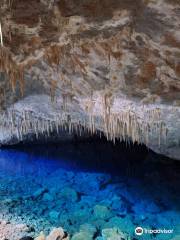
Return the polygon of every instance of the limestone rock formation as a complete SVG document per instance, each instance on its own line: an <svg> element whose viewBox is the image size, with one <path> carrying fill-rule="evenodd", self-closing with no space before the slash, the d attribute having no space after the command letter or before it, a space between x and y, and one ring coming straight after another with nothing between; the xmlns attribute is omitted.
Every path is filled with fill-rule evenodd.
<svg viewBox="0 0 180 240"><path fill-rule="evenodd" d="M24 235L25 233L26 235L28 231L28 227L24 224L14 224L9 222L3 221L1 221L0 224L0 239L4 240L5 239L21 239Z"/></svg>
<svg viewBox="0 0 180 240"><path fill-rule="evenodd" d="M85 135L91 133L104 134L110 140L122 139L128 141L143 143L155 151L177 159L180 155L180 18L180 0L60 0L1 0L0 11L0 21L2 29L0 53L0 104L1 108L0 123L0 144L7 144L14 143L32 136L49 135L55 131L60 138L65 139L71 138L74 132Z"/></svg>

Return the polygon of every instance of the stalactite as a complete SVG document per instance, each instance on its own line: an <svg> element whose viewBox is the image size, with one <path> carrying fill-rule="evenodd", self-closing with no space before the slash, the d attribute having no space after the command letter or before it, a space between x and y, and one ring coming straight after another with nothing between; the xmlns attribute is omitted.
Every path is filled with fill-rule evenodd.
<svg viewBox="0 0 180 240"><path fill-rule="evenodd" d="M0 127L8 129L11 132L12 136L15 135L17 139L21 140L29 133L35 133L36 138L39 138L40 134L47 134L48 138L56 129L57 134L61 134L60 133L59 129L69 131L70 134L75 132L81 136L83 133L94 134L98 132L98 133L101 138L102 133L110 140L114 142L118 139L125 141L128 145L130 140L134 143L136 142L141 143L149 144L153 137L153 144L157 144L159 147L166 144L168 130L165 123L159 119L159 110L154 109L151 113L151 121L148 116L147 120L142 114L142 118L138 116L136 112L131 109L125 109L118 113L113 113L109 107L110 103L106 95L102 100L104 103L104 113L103 117L99 117L95 115L94 110L94 104L92 96L87 102L88 108L88 117L81 120L81 116L78 121L78 119L69 113L65 113L61 114L49 119L44 116L38 115L30 111L26 111L19 113L13 109L10 111L4 112L0 117ZM158 118L158 121L153 120ZM99 128L104 127L101 129Z"/></svg>
<svg viewBox="0 0 180 240"><path fill-rule="evenodd" d="M3 46L3 39L2 28L1 21L0 24L0 44L2 48Z"/></svg>

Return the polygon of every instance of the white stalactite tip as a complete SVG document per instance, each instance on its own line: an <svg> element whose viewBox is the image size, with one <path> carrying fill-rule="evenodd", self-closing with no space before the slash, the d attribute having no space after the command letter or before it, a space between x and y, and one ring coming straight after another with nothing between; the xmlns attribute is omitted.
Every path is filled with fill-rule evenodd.
<svg viewBox="0 0 180 240"><path fill-rule="evenodd" d="M2 48L3 46L3 41L2 28L1 21L0 24L0 42Z"/></svg>

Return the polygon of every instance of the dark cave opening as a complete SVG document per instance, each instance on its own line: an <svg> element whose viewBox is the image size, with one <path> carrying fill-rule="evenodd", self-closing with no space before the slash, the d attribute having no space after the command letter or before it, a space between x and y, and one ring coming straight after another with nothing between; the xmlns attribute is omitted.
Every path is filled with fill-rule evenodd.
<svg viewBox="0 0 180 240"><path fill-rule="evenodd" d="M116 140L116 142L108 141L105 136L101 136L101 138L97 135L89 136L85 138L77 136L76 133L70 141L64 141L56 139L56 137L51 139L41 139L34 141L22 141L17 144L13 145L6 146L2 146L2 149L8 149L11 151L18 151L36 157L42 157L51 160L53 159L57 162L61 161L62 157L66 162L66 167L76 169L80 169L84 171L105 172L115 174L122 174L126 175L130 177L142 177L146 175L146 171L156 171L163 172L163 169L167 169L171 168L173 172L175 167L176 170L180 168L180 162L154 152L148 148L143 144L141 144Z"/></svg>

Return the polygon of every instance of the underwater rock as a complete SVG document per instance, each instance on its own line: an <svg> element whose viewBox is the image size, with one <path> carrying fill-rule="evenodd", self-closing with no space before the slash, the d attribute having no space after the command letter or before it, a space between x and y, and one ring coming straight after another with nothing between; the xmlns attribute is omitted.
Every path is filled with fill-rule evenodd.
<svg viewBox="0 0 180 240"><path fill-rule="evenodd" d="M54 198L51 194L47 193L46 192L43 196L42 200L45 201L53 201L54 199Z"/></svg>
<svg viewBox="0 0 180 240"><path fill-rule="evenodd" d="M12 201L17 202L12 199L8 198L9 199L3 199L5 200L1 201L1 203L7 205L11 205L11 204L14 202Z"/></svg>
<svg viewBox="0 0 180 240"><path fill-rule="evenodd" d="M59 217L59 212L58 212L54 210L53 210L49 212L50 221L57 221Z"/></svg>
<svg viewBox="0 0 180 240"><path fill-rule="evenodd" d="M59 194L60 196L66 200L69 200L73 202L76 202L78 198L77 192L72 188L68 187L67 187L63 189L62 189L60 193Z"/></svg>
<svg viewBox="0 0 180 240"><path fill-rule="evenodd" d="M41 196L46 192L47 192L47 189L43 188L39 188L38 190L34 192L33 197L34 198L36 199L37 198Z"/></svg>
<svg viewBox="0 0 180 240"><path fill-rule="evenodd" d="M42 231L39 236L34 239L37 240L46 240L46 237L44 233Z"/></svg>
<svg viewBox="0 0 180 240"><path fill-rule="evenodd" d="M75 210L75 211L71 213L70 211L69 215L70 215L69 217L72 223L75 224L82 224L86 222L87 222L90 217L90 209L79 209Z"/></svg>
<svg viewBox="0 0 180 240"><path fill-rule="evenodd" d="M118 211L118 214L123 215L127 214L127 209L126 205L120 196L114 196L111 200L112 204L111 205L112 210L114 210Z"/></svg>
<svg viewBox="0 0 180 240"><path fill-rule="evenodd" d="M93 240L93 237L90 235L88 234L90 233L82 231L78 233L75 233L71 239L72 240Z"/></svg>
<svg viewBox="0 0 180 240"><path fill-rule="evenodd" d="M91 206L95 204L96 200L96 197L95 196L83 195L81 197L81 203L85 205Z"/></svg>
<svg viewBox="0 0 180 240"><path fill-rule="evenodd" d="M93 210L94 210L94 216L98 219L103 219L105 220L111 217L111 212L106 206L100 205L96 205Z"/></svg>
<svg viewBox="0 0 180 240"><path fill-rule="evenodd" d="M80 232L86 232L91 236L93 236L96 232L97 231L96 227L90 224L86 224L88 223L81 225L80 228Z"/></svg>
<svg viewBox="0 0 180 240"><path fill-rule="evenodd" d="M178 235L174 237L170 240L179 240L180 239L180 235Z"/></svg>
<svg viewBox="0 0 180 240"><path fill-rule="evenodd" d="M75 177L74 182L74 186L77 187L78 185L78 189L75 190L83 194L87 194L91 196L97 195L95 193L99 191L101 184L109 178L109 175L106 175L94 173L82 173L84 172L80 173ZM87 187L88 185L88 189Z"/></svg>
<svg viewBox="0 0 180 240"><path fill-rule="evenodd" d="M63 228L54 228L47 237L46 240L62 240L64 238L65 234Z"/></svg>
<svg viewBox="0 0 180 240"><path fill-rule="evenodd" d="M64 232L64 230L60 227L58 228L54 228L47 237L45 236L43 232L41 232L39 236L36 238L34 239L37 240L63 240L61 239L65 240L69 240L69 238L68 234Z"/></svg>
<svg viewBox="0 0 180 240"><path fill-rule="evenodd" d="M119 229L121 229L121 231L126 232L127 230L127 225L128 227L128 232L132 234L133 233L134 233L135 226L131 220L129 216L128 216L124 218L115 216L116 217L113 217L107 222L105 226L107 227L105 228L110 228L115 227Z"/></svg>
<svg viewBox="0 0 180 240"><path fill-rule="evenodd" d="M96 226L97 229L101 229L105 227L103 226L105 226L107 222L103 219L94 219L96 220L92 219L92 223L95 227Z"/></svg>
<svg viewBox="0 0 180 240"><path fill-rule="evenodd" d="M50 187L49 192L49 193L53 198L57 198L56 197L60 190L59 191L60 186L58 185L59 188L57 190L57 187Z"/></svg>
<svg viewBox="0 0 180 240"><path fill-rule="evenodd" d="M116 228L110 228L106 229L103 229L102 232L102 239L105 240L117 240L126 239L127 235L122 232L121 231L120 229Z"/></svg>
<svg viewBox="0 0 180 240"><path fill-rule="evenodd" d="M17 239L21 239L25 237L25 235L27 240L29 238L30 240L34 238L30 237L27 237L28 227L26 224L15 224L5 221L0 221L0 239L4 240L7 239L12 240Z"/></svg>
<svg viewBox="0 0 180 240"><path fill-rule="evenodd" d="M65 227L69 225L69 221L70 217L66 211L63 211L59 216L59 220L60 224L64 226Z"/></svg>

